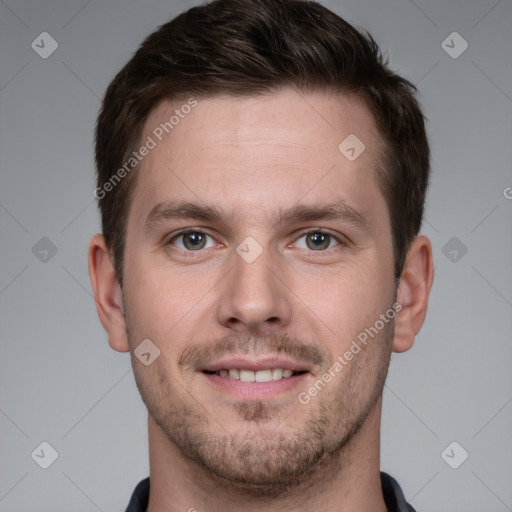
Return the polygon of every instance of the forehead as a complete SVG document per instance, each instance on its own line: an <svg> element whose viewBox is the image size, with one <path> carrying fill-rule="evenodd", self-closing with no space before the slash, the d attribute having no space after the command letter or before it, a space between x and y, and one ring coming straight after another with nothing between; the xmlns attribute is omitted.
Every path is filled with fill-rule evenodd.
<svg viewBox="0 0 512 512"><path fill-rule="evenodd" d="M160 103L146 120L141 142L152 140L152 147L141 163L132 207L140 213L146 213L158 203L180 200L199 202L239 214L244 211L253 216L262 216L270 205L284 209L293 207L299 202L306 204L333 203L340 199L361 209L370 209L381 200L376 178L381 144L373 117L364 103L355 97L324 92L302 94L287 88L270 94L248 97L219 96L204 98L188 98Z"/></svg>

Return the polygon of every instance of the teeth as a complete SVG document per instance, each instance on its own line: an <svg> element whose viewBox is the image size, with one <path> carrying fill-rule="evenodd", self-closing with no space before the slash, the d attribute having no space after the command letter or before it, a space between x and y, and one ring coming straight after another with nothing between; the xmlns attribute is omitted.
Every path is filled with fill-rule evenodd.
<svg viewBox="0 0 512 512"><path fill-rule="evenodd" d="M254 382L255 380L255 372L250 370L245 370L241 369L240 372L240 380L244 382Z"/></svg>
<svg viewBox="0 0 512 512"><path fill-rule="evenodd" d="M222 369L216 373L222 377L227 377L245 382L266 382L280 380L283 378L288 378L293 375L293 371L289 369L274 368L276 369L267 369L255 371L242 369Z"/></svg>
<svg viewBox="0 0 512 512"><path fill-rule="evenodd" d="M272 370L260 370L255 372L255 378L256 382L265 382L272 381L273 379L272 374Z"/></svg>
<svg viewBox="0 0 512 512"><path fill-rule="evenodd" d="M272 372L272 379L275 380L280 380L283 376L283 370L281 369L273 369Z"/></svg>

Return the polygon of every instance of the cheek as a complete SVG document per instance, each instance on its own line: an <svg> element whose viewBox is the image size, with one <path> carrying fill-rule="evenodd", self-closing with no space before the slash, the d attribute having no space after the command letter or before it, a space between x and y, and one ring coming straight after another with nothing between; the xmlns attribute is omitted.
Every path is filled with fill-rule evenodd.
<svg viewBox="0 0 512 512"><path fill-rule="evenodd" d="M346 345L360 332L373 323L389 308L394 298L393 287L393 281L375 261L373 265L353 265L335 272L301 276L294 286L297 295L306 307L305 313L311 317L316 317L319 329L324 325L327 339L332 338L336 353Z"/></svg>
<svg viewBox="0 0 512 512"><path fill-rule="evenodd" d="M132 254L125 259L125 270L124 283L127 311L130 318L130 325L133 332L140 336L160 338L170 329L185 312L186 303L185 297L186 293L184 284L180 280L165 272L158 266L140 256Z"/></svg>
<svg viewBox="0 0 512 512"><path fill-rule="evenodd" d="M211 313L214 306L209 291L214 289L218 279L213 270L193 273L183 271L178 267L169 265L162 255L148 254L131 254L125 261L125 268L131 271L125 274L125 296L130 325L130 330L134 340L149 338L158 345L166 356L178 352L201 332L197 327L204 327L209 321L205 316L205 309Z"/></svg>

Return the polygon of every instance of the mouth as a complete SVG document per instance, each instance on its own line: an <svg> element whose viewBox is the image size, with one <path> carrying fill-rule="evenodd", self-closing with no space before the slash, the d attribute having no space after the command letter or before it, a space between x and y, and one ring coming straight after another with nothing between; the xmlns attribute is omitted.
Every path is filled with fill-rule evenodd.
<svg viewBox="0 0 512 512"><path fill-rule="evenodd" d="M210 375L216 375L225 378L242 381L243 382L262 382L278 381L307 373L305 370L301 370L297 371L286 368L272 368L257 370L256 371L247 369L237 368L232 368L228 369L223 369L216 371L203 370L203 373Z"/></svg>
<svg viewBox="0 0 512 512"><path fill-rule="evenodd" d="M237 358L209 364L199 372L206 378L206 380L215 390L219 391L224 395L228 394L239 399L260 400L267 399L291 391L299 386L303 387L306 378L312 375L310 369L304 364L280 358L269 358L257 361L244 358Z"/></svg>

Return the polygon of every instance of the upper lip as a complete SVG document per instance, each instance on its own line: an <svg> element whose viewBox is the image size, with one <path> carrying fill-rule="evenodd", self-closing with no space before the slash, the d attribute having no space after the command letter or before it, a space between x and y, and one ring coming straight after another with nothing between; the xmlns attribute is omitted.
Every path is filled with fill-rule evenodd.
<svg viewBox="0 0 512 512"><path fill-rule="evenodd" d="M310 371L310 366L305 363L292 360L281 356L275 357L267 357L258 359L246 357L232 357L224 359L220 359L209 363L201 367L201 371L216 371L234 369L242 369L254 371L272 369L289 369L295 371Z"/></svg>

